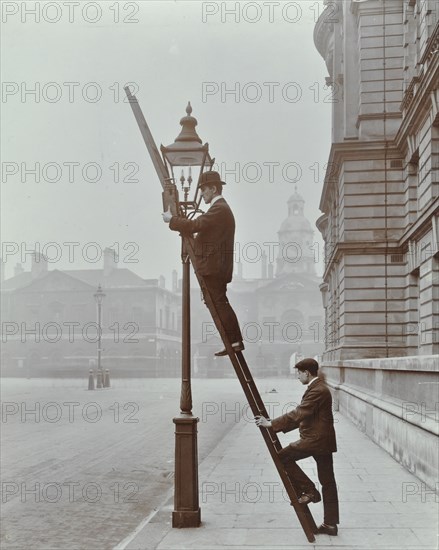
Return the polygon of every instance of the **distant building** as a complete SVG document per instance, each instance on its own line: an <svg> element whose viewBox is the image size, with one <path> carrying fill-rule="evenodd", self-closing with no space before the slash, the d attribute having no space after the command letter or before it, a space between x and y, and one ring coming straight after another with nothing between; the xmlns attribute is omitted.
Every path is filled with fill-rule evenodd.
<svg viewBox="0 0 439 550"><path fill-rule="evenodd" d="M96 368L97 346L97 307L93 296L100 284L105 294L102 305L102 366L111 370L112 376L179 376L181 371L181 285L174 270L171 290L165 288L164 278L144 280L129 269L119 267L118 259L112 249L105 249L103 269L49 270L44 256L34 254L30 272L17 265L14 276L1 284L3 326L2 371L3 376L85 375L89 368ZM290 372L292 358L301 354L315 356L323 352L323 311L315 268L313 229L304 214L304 200L295 190L288 202L288 215L278 231L279 241L271 251L261 251L261 278L247 279L243 277L244 258L239 258L236 274L228 294L243 329L248 364L256 376L286 375ZM236 376L227 358L215 358L214 354L222 345L193 275L191 301L191 320L193 367L195 376L212 377Z"/></svg>
<svg viewBox="0 0 439 550"><path fill-rule="evenodd" d="M316 47L325 60L329 75L325 80L332 89L332 146L320 204L323 214L317 223L325 242L325 270L321 287L326 314L326 344L324 366L335 392L339 408L405 466L431 485L437 480L437 380L435 374L439 367L439 5L436 0L336 0L330 2L317 21L314 36Z"/></svg>
<svg viewBox="0 0 439 550"><path fill-rule="evenodd" d="M111 369L113 376L176 376L180 369L180 300L179 295L165 288L163 279L143 279L127 268L120 268L115 252L107 248L104 252L104 264L102 269L63 270L48 270L47 260L42 256L34 253L31 270L26 273L19 264L15 270L15 276L2 282L2 376L26 375L30 376L62 374L75 376L79 374L85 376L90 368L96 367L97 345L97 316L94 295L100 283L105 294L102 306L102 367Z"/></svg>

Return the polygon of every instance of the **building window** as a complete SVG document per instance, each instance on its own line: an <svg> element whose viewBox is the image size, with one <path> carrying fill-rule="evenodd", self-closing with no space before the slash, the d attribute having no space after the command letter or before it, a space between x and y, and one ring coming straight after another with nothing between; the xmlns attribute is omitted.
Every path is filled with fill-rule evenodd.
<svg viewBox="0 0 439 550"><path fill-rule="evenodd" d="M418 349L419 345L420 311L420 271L417 267L409 276L408 295L410 302L410 306L407 312L407 323L405 332L405 343L407 347ZM410 351L409 353L414 353Z"/></svg>
<svg viewBox="0 0 439 550"><path fill-rule="evenodd" d="M421 196L419 167L420 163L419 140L419 134L413 134L408 136L407 141L408 150L406 171L407 185L408 183L407 194L407 201L408 207L409 223L413 223L417 218L418 212L420 209L420 202Z"/></svg>
<svg viewBox="0 0 439 550"><path fill-rule="evenodd" d="M48 307L50 315L50 321L55 321L53 322L59 321L61 320L63 315L64 305L59 302L51 302Z"/></svg>
<svg viewBox="0 0 439 550"><path fill-rule="evenodd" d="M437 258L439 255L439 215L434 215L432 218L432 222L433 244L433 255Z"/></svg>
<svg viewBox="0 0 439 550"><path fill-rule="evenodd" d="M439 304L439 257L437 254L432 261L432 269L433 287L432 291L434 304ZM436 308L432 318L433 333L432 335L433 353L437 353L439 346L439 312L437 308Z"/></svg>
<svg viewBox="0 0 439 550"><path fill-rule="evenodd" d="M170 325L170 310L169 306L166 306L165 309L165 328L167 329L171 328Z"/></svg>
<svg viewBox="0 0 439 550"><path fill-rule="evenodd" d="M137 325L142 325L143 321L143 308L135 306L136 307L132 307L132 322L139 324Z"/></svg>

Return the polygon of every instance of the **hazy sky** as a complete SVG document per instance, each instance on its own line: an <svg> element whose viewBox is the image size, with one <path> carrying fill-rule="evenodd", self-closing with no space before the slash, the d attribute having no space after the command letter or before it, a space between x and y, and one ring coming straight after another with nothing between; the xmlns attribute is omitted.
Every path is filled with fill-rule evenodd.
<svg viewBox="0 0 439 550"><path fill-rule="evenodd" d="M236 237L242 248L253 241L263 251L265 242L275 242L280 224L287 215L287 200L296 187L306 200L305 213L313 224L320 214L318 207L330 145L331 106L325 84L326 68L313 43L313 30L322 2L310 1L280 2L206 2L196 1L80 2L60 2L3 2L2 77L2 211L3 257L7 256L6 276L10 276L23 251L39 246L52 260L49 269L101 268L102 260L93 265L97 242L101 249L118 242L121 267L129 267L142 276L152 279L164 273L169 286L171 269L180 269L179 238L161 220L161 188L129 106L124 100L123 86L131 81L157 144L171 144L180 131L179 121L190 99L201 139L207 141L227 184L224 193L238 221ZM260 266L249 261L244 264L244 276L258 276ZM322 243L317 229L314 241Z"/></svg>

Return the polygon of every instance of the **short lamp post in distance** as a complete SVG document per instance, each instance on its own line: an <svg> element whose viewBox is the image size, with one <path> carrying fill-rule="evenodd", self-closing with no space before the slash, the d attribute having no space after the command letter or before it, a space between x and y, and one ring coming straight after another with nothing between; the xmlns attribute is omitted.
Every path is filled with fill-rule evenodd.
<svg viewBox="0 0 439 550"><path fill-rule="evenodd" d="M172 527L199 527L201 520L198 491L197 422L200 420L192 415L191 372L190 292L190 260L182 238L181 256L182 264L182 375L180 405L180 414L173 419L175 426L175 485L174 508L172 519ZM200 200L198 183L201 173L211 169L214 161L210 157L207 143L203 145L195 129L198 120L191 116L192 108L189 102L184 116L180 122L182 128L179 135L172 144L166 147L162 145L161 150L165 164L176 188L180 187L179 214L191 219L199 209Z"/></svg>
<svg viewBox="0 0 439 550"><path fill-rule="evenodd" d="M102 345L102 303L106 295L102 290L100 283L96 292L94 295L94 297L97 307L97 328L98 332L97 351L97 366L98 370L97 375L97 381L96 388L102 388L103 386L104 378L101 361Z"/></svg>

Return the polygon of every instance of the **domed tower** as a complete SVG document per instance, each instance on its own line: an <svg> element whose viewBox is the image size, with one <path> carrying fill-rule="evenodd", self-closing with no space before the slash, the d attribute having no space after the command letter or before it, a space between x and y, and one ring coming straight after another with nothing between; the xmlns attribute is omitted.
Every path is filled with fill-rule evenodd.
<svg viewBox="0 0 439 550"><path fill-rule="evenodd" d="M298 194L296 186L294 194L288 199L288 216L282 223L278 232L279 248L277 261L276 277L294 273L315 275L315 267L313 241L314 232L310 222L304 215L304 206L305 202L301 195Z"/></svg>

